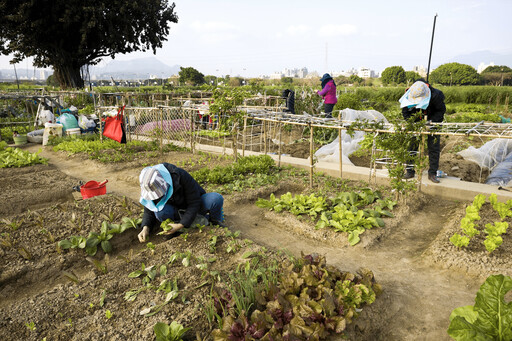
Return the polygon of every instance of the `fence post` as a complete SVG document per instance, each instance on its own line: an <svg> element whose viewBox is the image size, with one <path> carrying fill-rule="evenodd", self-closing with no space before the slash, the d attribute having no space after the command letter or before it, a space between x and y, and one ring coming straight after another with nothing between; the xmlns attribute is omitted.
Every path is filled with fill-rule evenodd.
<svg viewBox="0 0 512 341"><path fill-rule="evenodd" d="M342 178L342 137L341 118L341 110L338 115L338 120L340 121L339 136L339 164L340 178Z"/></svg>
<svg viewBox="0 0 512 341"><path fill-rule="evenodd" d="M245 152L246 140L247 122L247 116L244 116L244 120L243 137L242 154L242 156L245 156Z"/></svg>
<svg viewBox="0 0 512 341"><path fill-rule="evenodd" d="M313 158L314 154L313 152L314 148L313 131L313 127L311 126L311 122L308 123L310 130L310 188L313 188L313 172L314 162Z"/></svg>
<svg viewBox="0 0 512 341"><path fill-rule="evenodd" d="M163 107L160 107L160 152L163 157Z"/></svg>
<svg viewBox="0 0 512 341"><path fill-rule="evenodd" d="M279 127L279 131L278 136L279 136L278 157L278 168L281 168L281 144L282 144L281 140L282 136L281 131L282 123L278 123Z"/></svg>
<svg viewBox="0 0 512 341"><path fill-rule="evenodd" d="M238 128L238 124L236 121L234 124L233 130L234 134L233 141L233 148L234 158L235 162L236 162L238 158L237 143Z"/></svg>
<svg viewBox="0 0 512 341"><path fill-rule="evenodd" d="M191 111L188 112L190 112L189 117L190 115L190 125L191 123L190 130L190 141L191 151L193 155L195 153L194 142L194 120L193 115L195 114Z"/></svg>

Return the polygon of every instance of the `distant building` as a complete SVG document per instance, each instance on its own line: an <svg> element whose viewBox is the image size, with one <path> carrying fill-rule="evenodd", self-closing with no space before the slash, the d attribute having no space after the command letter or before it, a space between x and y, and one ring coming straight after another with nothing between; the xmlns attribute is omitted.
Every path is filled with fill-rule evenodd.
<svg viewBox="0 0 512 341"><path fill-rule="evenodd" d="M306 78L306 77L308 74L308 69L305 67L304 67L298 70L298 77L301 78Z"/></svg>
<svg viewBox="0 0 512 341"><path fill-rule="evenodd" d="M494 62L490 62L490 64L486 64L482 62L481 62L478 67L477 71L479 74L483 72L487 67L491 66L495 66Z"/></svg>
<svg viewBox="0 0 512 341"><path fill-rule="evenodd" d="M421 66L413 66L412 71L416 72L417 73L422 77L426 77L427 73L426 74L426 70L423 65L419 65Z"/></svg>
<svg viewBox="0 0 512 341"><path fill-rule="evenodd" d="M283 73L279 72L276 72L272 74L268 77L271 79L282 79L284 77Z"/></svg>
<svg viewBox="0 0 512 341"><path fill-rule="evenodd" d="M305 78L308 74L308 68L304 67L300 69L296 68L290 69L286 68L281 72L276 72L269 77L272 79L278 79L284 77L301 78ZM277 75L281 75L280 77Z"/></svg>
<svg viewBox="0 0 512 341"><path fill-rule="evenodd" d="M340 76L349 77L353 75L357 75L358 74L358 70L354 68L352 68L346 71L334 72L333 71L333 76Z"/></svg>
<svg viewBox="0 0 512 341"><path fill-rule="evenodd" d="M376 76L375 71L365 67L360 67L357 73L358 76L364 79L371 78L375 78Z"/></svg>

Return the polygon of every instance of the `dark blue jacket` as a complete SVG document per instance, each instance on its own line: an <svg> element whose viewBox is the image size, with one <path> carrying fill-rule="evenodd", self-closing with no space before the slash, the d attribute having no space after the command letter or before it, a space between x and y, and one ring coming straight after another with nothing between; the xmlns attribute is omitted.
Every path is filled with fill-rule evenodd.
<svg viewBox="0 0 512 341"><path fill-rule="evenodd" d="M179 222L187 228L190 226L198 213L201 205L201 196L206 193L206 192L187 171L169 163L162 163L164 165L171 175L172 179L173 193L165 205L172 205L177 210L183 209L186 211ZM154 228L155 225L160 224L154 213L145 206L141 226L148 226L150 230Z"/></svg>
<svg viewBox="0 0 512 341"><path fill-rule="evenodd" d="M427 116L427 120L434 122L442 122L444 119L444 115L446 111L445 101L445 97L442 91L436 89L429 85L431 92L431 98L429 104L427 108L424 112ZM402 113L405 120L409 119L412 115L421 109L402 107ZM418 120L422 118L419 117Z"/></svg>

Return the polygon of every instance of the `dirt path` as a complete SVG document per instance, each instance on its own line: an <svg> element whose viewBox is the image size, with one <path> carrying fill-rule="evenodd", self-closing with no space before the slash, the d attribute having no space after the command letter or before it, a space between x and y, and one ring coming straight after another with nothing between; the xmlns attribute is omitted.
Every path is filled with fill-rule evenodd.
<svg viewBox="0 0 512 341"><path fill-rule="evenodd" d="M402 226L386 236L386 238L367 249L362 246L337 248L300 236L288 233L283 233L283 229L265 215L265 211L252 204L234 204L227 201L225 211L228 225L242 231L244 236L262 245L274 248L285 249L296 255L315 252L326 255L328 262L344 270L355 271L362 267L371 269L384 290L375 303L364 310L352 327L352 335L357 335L358 340L450 340L446 333L449 323L449 315L454 308L473 303L476 292L484 279L471 277L463 273L444 269L426 262L422 255L459 204L431 200ZM125 195L134 200L139 200L138 176L140 169L132 169L111 173L107 169L94 163L43 150L42 156L49 158L50 162L66 174L86 181L108 179L107 191Z"/></svg>

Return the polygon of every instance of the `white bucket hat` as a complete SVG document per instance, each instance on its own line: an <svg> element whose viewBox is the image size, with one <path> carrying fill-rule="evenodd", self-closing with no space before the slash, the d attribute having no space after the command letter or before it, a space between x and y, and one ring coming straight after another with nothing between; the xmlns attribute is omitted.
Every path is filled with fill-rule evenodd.
<svg viewBox="0 0 512 341"><path fill-rule="evenodd" d="M169 187L169 185L165 180L157 169L150 167L145 167L141 172L139 178L141 190L141 198L148 200L154 200L160 198L165 195Z"/></svg>

